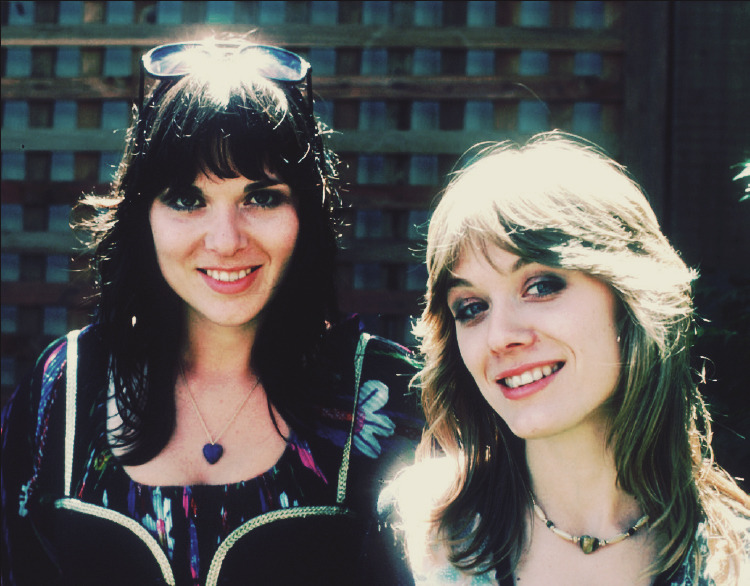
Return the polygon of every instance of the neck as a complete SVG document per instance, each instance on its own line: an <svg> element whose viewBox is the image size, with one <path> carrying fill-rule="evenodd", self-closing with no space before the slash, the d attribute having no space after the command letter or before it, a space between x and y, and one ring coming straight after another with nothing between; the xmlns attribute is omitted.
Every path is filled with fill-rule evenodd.
<svg viewBox="0 0 750 586"><path fill-rule="evenodd" d="M551 438L526 440L526 456L531 478L532 488L536 501L549 519L559 527L571 533L607 536L615 534L628 527L642 515L634 497L624 492L617 484L617 472L612 452L606 445L606 433L603 425L576 429L572 432Z"/></svg>
<svg viewBox="0 0 750 586"><path fill-rule="evenodd" d="M229 327L220 326L203 321L199 322L188 320L187 328L186 345L183 356L187 369L196 377L218 377L222 378L245 377L250 374L250 357L255 339L256 328L251 326Z"/></svg>

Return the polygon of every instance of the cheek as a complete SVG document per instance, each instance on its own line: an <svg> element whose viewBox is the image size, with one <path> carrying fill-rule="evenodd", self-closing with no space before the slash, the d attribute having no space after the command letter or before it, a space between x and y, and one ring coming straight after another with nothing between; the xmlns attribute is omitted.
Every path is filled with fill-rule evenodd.
<svg viewBox="0 0 750 586"><path fill-rule="evenodd" d="M268 225L268 235L269 241L273 243L273 247L277 255L283 259L285 264L290 260L295 248L299 233L299 222L295 211L291 210L277 221Z"/></svg>
<svg viewBox="0 0 750 586"><path fill-rule="evenodd" d="M149 216L150 229L156 258L160 265L166 248L166 232L164 223L158 211L153 206Z"/></svg>
<svg viewBox="0 0 750 586"><path fill-rule="evenodd" d="M297 219L295 215L293 223L289 226L285 236L287 254L291 256L295 248L298 239L299 233L299 225Z"/></svg>
<svg viewBox="0 0 750 586"><path fill-rule="evenodd" d="M615 320L615 309L613 300L607 295L602 298L592 299L590 304L591 312L588 319L583 323L588 323L589 327L583 330L583 335L578 339L591 356L595 357L595 364L591 366L597 368L601 380L614 387L620 372L620 349L617 340L617 330Z"/></svg>
<svg viewBox="0 0 750 586"><path fill-rule="evenodd" d="M181 247L180 244L179 232L168 228L164 223L157 223L156 225L152 224L152 233L156 257L160 264L168 258L177 256Z"/></svg>
<svg viewBox="0 0 750 586"><path fill-rule="evenodd" d="M478 333L478 327L472 328L462 328L457 330L456 337L459 350L462 360L472 376L476 378L479 372L480 366L483 360L483 352Z"/></svg>
<svg viewBox="0 0 750 586"><path fill-rule="evenodd" d="M155 257L161 270L169 269L168 263L173 260L178 260L190 252L189 236L193 231L170 218L165 215L162 210L153 207L149 217L150 223L150 230L153 241Z"/></svg>

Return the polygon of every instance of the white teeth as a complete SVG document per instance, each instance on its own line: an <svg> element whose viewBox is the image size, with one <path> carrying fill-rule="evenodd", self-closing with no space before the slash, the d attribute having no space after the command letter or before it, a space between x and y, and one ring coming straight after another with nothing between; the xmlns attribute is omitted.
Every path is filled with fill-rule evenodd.
<svg viewBox="0 0 750 586"><path fill-rule="evenodd" d="M233 282L243 278L253 271L250 269L245 269L238 271L234 271L230 272L226 271L221 271L210 269L208 269L204 272L210 277L216 280L224 282Z"/></svg>
<svg viewBox="0 0 750 586"><path fill-rule="evenodd" d="M514 377L509 377L505 379L506 386L510 387L511 388L515 388L522 385L521 376L512 376Z"/></svg>
<svg viewBox="0 0 750 586"><path fill-rule="evenodd" d="M516 375L502 379L503 384L510 388L517 388L517 387L535 382L559 370L559 366L546 365L544 366L535 368L525 372L520 375Z"/></svg>

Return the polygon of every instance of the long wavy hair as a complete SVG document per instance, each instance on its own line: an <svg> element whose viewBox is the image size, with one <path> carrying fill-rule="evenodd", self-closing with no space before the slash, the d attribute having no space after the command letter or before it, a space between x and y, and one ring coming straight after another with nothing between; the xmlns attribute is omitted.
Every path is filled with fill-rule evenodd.
<svg viewBox="0 0 750 586"><path fill-rule="evenodd" d="M532 262L586 273L608 284L616 297L622 369L617 386L605 406L610 415L607 441L615 460L618 486L635 497L652 520L651 527L666 539L648 573L655 574L676 569L689 553L699 522L705 521L710 535L723 537L713 547L732 553L740 549L740 538L731 528L731 510L748 515L748 497L712 459L710 420L690 365L689 351L693 325L691 287L695 275L668 243L643 192L623 168L591 144L558 132L537 135L523 147L509 142L485 147L452 179L433 214L428 231L427 253L428 279L426 307L415 329L426 361L420 378L427 429L420 447L420 456L427 459L439 448L458 463L459 475L433 518L435 531L449 544L451 562L464 570L473 571L516 566L524 544L526 520L531 513L530 479L524 453L524 441L514 435L484 399L460 357L453 320L446 301L448 282L464 250L485 251L495 245Z"/></svg>
<svg viewBox="0 0 750 586"><path fill-rule="evenodd" d="M321 336L338 317L334 283L338 197L335 155L324 146L321 127L316 121L305 96L297 85L275 83L241 68L230 72L224 63L221 77L204 72L159 82L129 130L126 148L108 197L86 196L80 204L92 212L80 226L91 246L98 289L97 323L111 356L110 371L114 385L114 395L123 424L121 431L123 462L134 465L148 461L165 446L175 426L174 386L185 333L183 302L167 284L158 266L148 214L155 197L170 187L191 185L199 173L210 173L220 178L246 177L255 181L272 173L290 185L299 220L297 243L284 277L264 311L249 362L262 381L270 402L286 420L301 428L310 424L310 370L314 369Z"/></svg>

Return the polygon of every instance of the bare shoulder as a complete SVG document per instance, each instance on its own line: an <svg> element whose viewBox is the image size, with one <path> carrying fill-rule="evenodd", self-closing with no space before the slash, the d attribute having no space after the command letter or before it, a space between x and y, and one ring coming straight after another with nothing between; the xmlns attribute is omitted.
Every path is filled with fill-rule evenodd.
<svg viewBox="0 0 750 586"><path fill-rule="evenodd" d="M453 485L457 476L457 467L454 461L446 457L441 457L422 461L404 469L387 485L380 495L379 504L379 509L384 512L398 515L404 523L420 520L426 523L431 518L434 507L438 504Z"/></svg>
<svg viewBox="0 0 750 586"><path fill-rule="evenodd" d="M451 459L443 457L423 461L405 469L391 482L381 494L379 502L380 517L388 517L388 521L401 535L414 580L416 585L465 585L496 584L493 572L475 575L460 571L449 562L447 548L439 536L433 521L436 508L450 491L458 475L456 463Z"/></svg>

